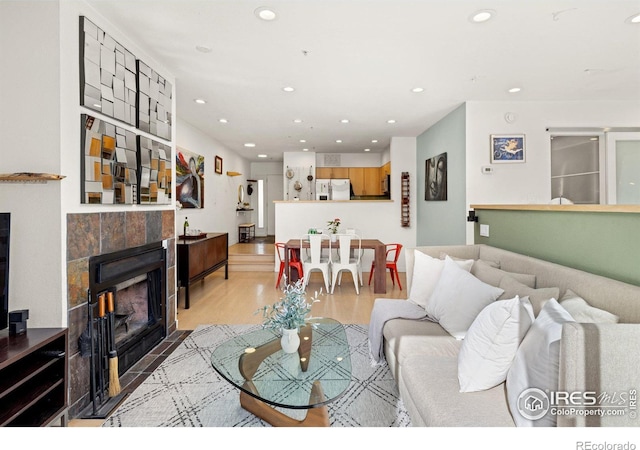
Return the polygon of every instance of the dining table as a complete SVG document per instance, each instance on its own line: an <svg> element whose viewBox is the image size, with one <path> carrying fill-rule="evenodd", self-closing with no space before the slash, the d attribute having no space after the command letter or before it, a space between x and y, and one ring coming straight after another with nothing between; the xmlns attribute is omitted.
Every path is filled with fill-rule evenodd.
<svg viewBox="0 0 640 450"><path fill-rule="evenodd" d="M382 294L386 293L386 245L381 241L377 239L368 239L362 238L360 244L360 249L370 249L374 250L374 264L377 269L374 273L374 293L378 294ZM297 271L293 271L297 275L292 275L289 264L290 251L300 251L301 248L309 248L309 242L297 238L286 241L284 250L285 256L285 268L287 276L287 280L293 282L297 281L298 276ZM358 249L358 240L351 240L351 249ZM330 242L322 240L322 248L329 248ZM331 242L331 248L339 248L339 242Z"/></svg>

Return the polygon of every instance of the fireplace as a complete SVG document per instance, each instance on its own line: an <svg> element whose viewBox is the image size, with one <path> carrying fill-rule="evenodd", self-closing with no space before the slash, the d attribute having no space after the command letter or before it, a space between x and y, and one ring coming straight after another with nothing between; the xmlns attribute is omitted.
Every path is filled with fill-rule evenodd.
<svg viewBox="0 0 640 450"><path fill-rule="evenodd" d="M117 357L118 376L123 374L147 354L167 336L166 299L166 251L161 242L157 242L116 252L90 257L89 262L88 324L85 336L84 354L89 353L91 358L91 397L93 408L93 416L100 417L104 415L102 411L111 409L108 404L118 400L105 395L111 377L109 359Z"/></svg>

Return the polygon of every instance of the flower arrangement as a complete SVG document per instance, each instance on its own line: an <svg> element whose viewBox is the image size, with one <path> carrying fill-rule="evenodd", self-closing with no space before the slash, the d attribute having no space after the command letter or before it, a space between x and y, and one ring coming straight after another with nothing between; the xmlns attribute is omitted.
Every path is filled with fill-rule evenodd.
<svg viewBox="0 0 640 450"><path fill-rule="evenodd" d="M328 227L331 232L331 233L336 234L340 225L340 218L336 218L331 221L328 221Z"/></svg>
<svg viewBox="0 0 640 450"><path fill-rule="evenodd" d="M279 332L285 329L296 329L305 325L310 316L308 317L313 303L318 302L318 292L311 298L311 302L307 302L305 298L305 292L304 279L301 278L293 284L287 284L285 278L285 286L283 290L284 295L280 302L260 308L255 313L262 312L264 320L262 327L265 329L271 329ZM322 288L319 293L322 294Z"/></svg>

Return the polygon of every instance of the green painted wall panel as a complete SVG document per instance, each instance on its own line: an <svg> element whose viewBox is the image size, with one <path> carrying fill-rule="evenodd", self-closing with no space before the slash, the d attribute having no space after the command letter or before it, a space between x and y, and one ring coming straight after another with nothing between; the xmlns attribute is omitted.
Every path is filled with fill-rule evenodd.
<svg viewBox="0 0 640 450"><path fill-rule="evenodd" d="M416 239L417 245L431 245L464 244L466 240L466 151L466 106L464 103L416 138L416 220L419 225L416 230ZM425 170L426 160L445 152L447 153L447 181L448 201L425 201Z"/></svg>
<svg viewBox="0 0 640 450"><path fill-rule="evenodd" d="M535 211L489 210L475 209L480 221L475 225L475 242L489 245L586 271L640 286L640 214L632 213L577 212L569 211ZM489 224L489 237L480 237L479 232L479 224Z"/></svg>

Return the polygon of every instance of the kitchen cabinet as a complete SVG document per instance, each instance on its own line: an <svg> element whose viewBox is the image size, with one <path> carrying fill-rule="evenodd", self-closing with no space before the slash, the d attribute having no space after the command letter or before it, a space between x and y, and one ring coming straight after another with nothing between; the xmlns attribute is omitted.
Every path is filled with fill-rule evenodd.
<svg viewBox="0 0 640 450"><path fill-rule="evenodd" d="M354 195L358 196L371 195L382 195L381 187L382 189L380 174L380 168L374 167L354 167L349 169L349 178L352 184Z"/></svg>
<svg viewBox="0 0 640 450"><path fill-rule="evenodd" d="M0 426L17 426L22 427L45 426L58 419L64 427L67 419L68 361L68 328L28 328L26 333L14 336L9 336L7 330L0 331Z"/></svg>
<svg viewBox="0 0 640 450"><path fill-rule="evenodd" d="M190 309L190 304L189 287L193 282L204 279L208 275L224 266L225 268L225 279L228 279L228 233L208 233L205 237L193 240L182 238L178 239L177 246L178 262L177 260L178 280L178 286L185 288L185 309Z"/></svg>
<svg viewBox="0 0 640 450"><path fill-rule="evenodd" d="M316 170L316 174L315 179L342 179L349 178L349 168L345 167L317 167Z"/></svg>

